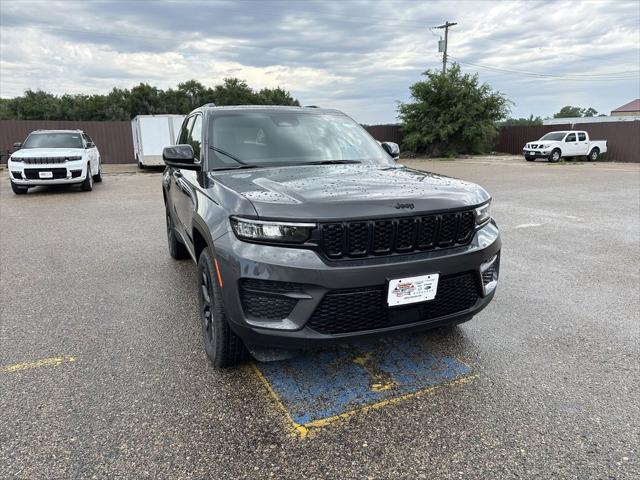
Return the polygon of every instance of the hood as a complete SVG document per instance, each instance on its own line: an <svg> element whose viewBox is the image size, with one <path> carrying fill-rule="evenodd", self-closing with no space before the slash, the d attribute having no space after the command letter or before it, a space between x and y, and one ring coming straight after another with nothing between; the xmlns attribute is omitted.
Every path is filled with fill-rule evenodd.
<svg viewBox="0 0 640 480"><path fill-rule="evenodd" d="M561 143L563 143L562 141L550 140L536 140L538 141L534 141L528 142L525 146L525 148L541 148L542 145L553 145Z"/></svg>
<svg viewBox="0 0 640 480"><path fill-rule="evenodd" d="M381 216L400 216L475 206L488 200L490 196L485 190L475 184L436 174L414 170L400 166L330 165L286 167L236 171L212 174L212 178L250 201L253 205L260 218L322 220L370 218Z"/></svg>
<svg viewBox="0 0 640 480"><path fill-rule="evenodd" d="M83 148L23 148L13 153L11 157L15 159L24 158L59 157L78 156L82 156L85 151Z"/></svg>

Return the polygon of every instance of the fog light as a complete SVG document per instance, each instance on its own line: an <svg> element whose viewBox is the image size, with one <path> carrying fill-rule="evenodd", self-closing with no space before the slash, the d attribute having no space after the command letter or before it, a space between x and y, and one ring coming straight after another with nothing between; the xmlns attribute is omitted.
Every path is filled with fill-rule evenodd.
<svg viewBox="0 0 640 480"><path fill-rule="evenodd" d="M487 262L483 263L480 267L480 271L482 280L483 290L483 295L486 296L495 290L498 282L499 270L499 255L496 255Z"/></svg>

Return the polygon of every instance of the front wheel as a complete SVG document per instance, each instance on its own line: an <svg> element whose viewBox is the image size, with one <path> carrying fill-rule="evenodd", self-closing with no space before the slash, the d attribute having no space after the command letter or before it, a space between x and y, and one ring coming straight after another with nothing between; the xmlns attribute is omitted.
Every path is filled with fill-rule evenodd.
<svg viewBox="0 0 640 480"><path fill-rule="evenodd" d="M93 177L93 181L97 183L103 182L102 181L102 167L101 160L98 165L98 173L94 176Z"/></svg>
<svg viewBox="0 0 640 480"><path fill-rule="evenodd" d="M549 157L549 162L555 163L559 161L561 157L561 153L560 150L556 149L552 151Z"/></svg>
<svg viewBox="0 0 640 480"><path fill-rule="evenodd" d="M198 278L199 302L202 333L205 350L210 360L215 367L225 367L237 365L248 358L247 351L241 339L233 332L229 326L222 299L221 287L219 283L219 277L215 271L214 261L208 247L203 249L198 262Z"/></svg>
<svg viewBox="0 0 640 480"><path fill-rule="evenodd" d="M598 148L594 148L589 154L587 157L587 160L590 161L597 161L599 156L600 152Z"/></svg>
<svg viewBox="0 0 640 480"><path fill-rule="evenodd" d="M81 183L81 190L84 191L92 191L93 187L93 177L91 174L91 165L87 163L87 171L85 180Z"/></svg>

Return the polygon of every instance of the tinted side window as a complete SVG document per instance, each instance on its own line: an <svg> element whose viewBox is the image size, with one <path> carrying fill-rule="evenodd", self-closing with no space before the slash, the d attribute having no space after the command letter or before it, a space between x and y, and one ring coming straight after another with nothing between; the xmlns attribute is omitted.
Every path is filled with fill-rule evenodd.
<svg viewBox="0 0 640 480"><path fill-rule="evenodd" d="M195 117L188 117L183 123L178 140L177 144L186 144L188 143L189 131L190 131L193 124L194 118Z"/></svg>
<svg viewBox="0 0 640 480"><path fill-rule="evenodd" d="M574 142L576 141L576 137L575 133L573 133L568 135L565 141L568 142Z"/></svg>
<svg viewBox="0 0 640 480"><path fill-rule="evenodd" d="M83 134L83 137L86 143L93 143L91 138L86 134Z"/></svg>
<svg viewBox="0 0 640 480"><path fill-rule="evenodd" d="M583 132L579 132L578 135L578 140L581 141L585 141L586 139L586 134Z"/></svg>
<svg viewBox="0 0 640 480"><path fill-rule="evenodd" d="M189 143L192 147L194 152L194 156L196 159L200 158L201 145L202 131L202 115L196 115L193 124L187 143Z"/></svg>

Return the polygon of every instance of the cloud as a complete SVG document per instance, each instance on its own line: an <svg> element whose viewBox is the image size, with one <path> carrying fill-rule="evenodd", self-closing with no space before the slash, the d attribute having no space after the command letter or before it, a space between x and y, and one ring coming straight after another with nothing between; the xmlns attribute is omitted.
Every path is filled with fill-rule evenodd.
<svg viewBox="0 0 640 480"><path fill-rule="evenodd" d="M104 93L115 87L129 87L144 81L165 89L192 77L211 87L230 75L245 79L253 88L283 86L304 103L341 108L363 123L395 122L397 101L408 101L410 85L421 78L423 70L440 68L441 58L437 51L438 30L428 29L448 19L459 23L450 30L450 54L467 72L478 72L480 78L515 101L514 116L550 115L566 104L592 106L604 113L638 96L640 60L640 8L637 2L492 2L470 1L465 2L363 1L327 2L251 1L238 0L211 2L108 2L36 1L0 3L0 96L18 96L26 89L41 89L57 93ZM560 78L538 77L516 71L554 75ZM636 70L636 76L611 74Z"/></svg>

